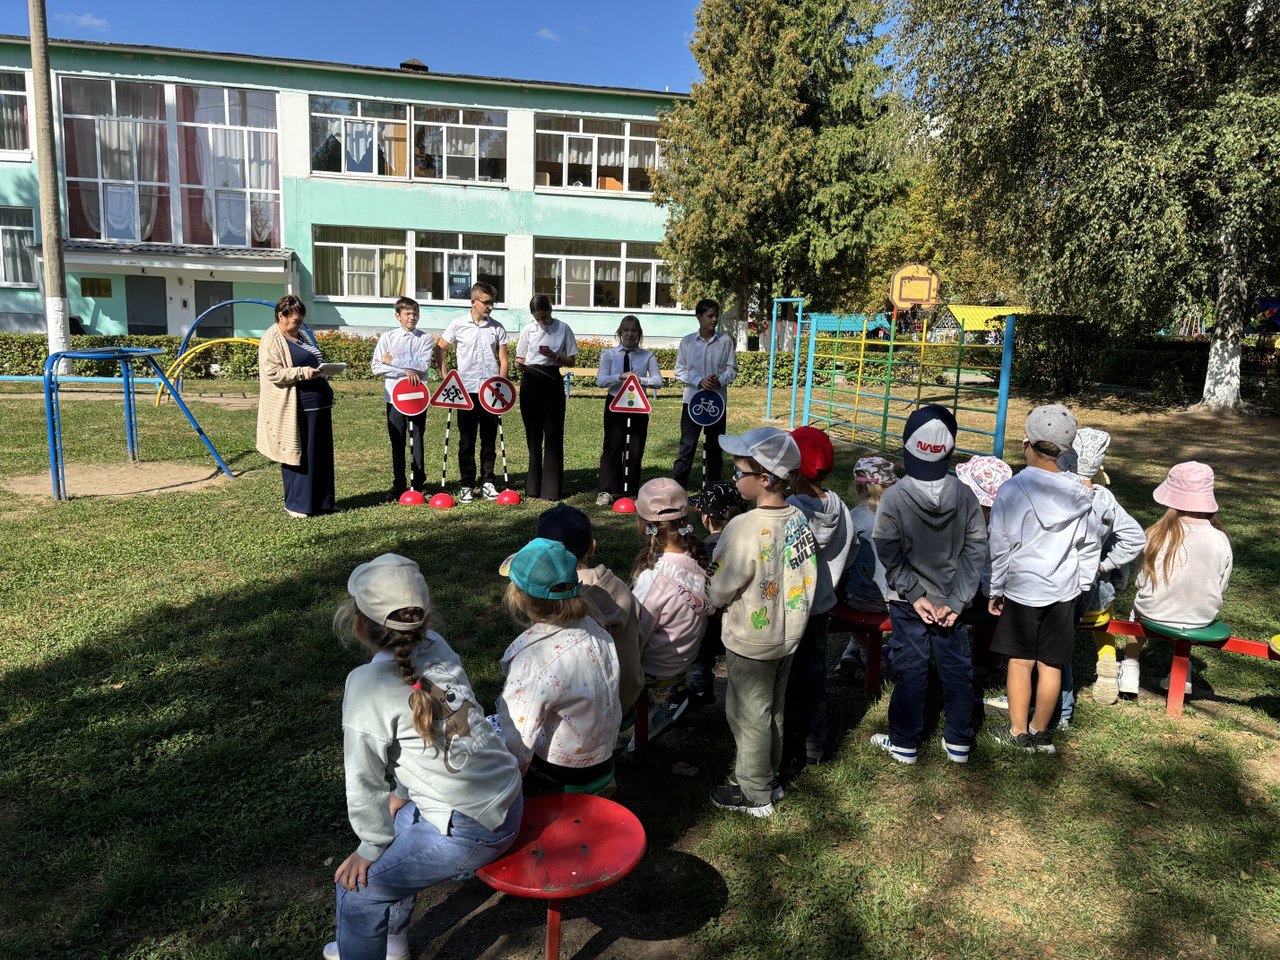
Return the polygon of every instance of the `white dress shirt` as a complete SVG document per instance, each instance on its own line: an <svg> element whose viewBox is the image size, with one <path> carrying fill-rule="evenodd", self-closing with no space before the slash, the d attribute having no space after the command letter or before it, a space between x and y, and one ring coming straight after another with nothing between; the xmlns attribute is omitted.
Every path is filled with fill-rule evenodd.
<svg viewBox="0 0 1280 960"><path fill-rule="evenodd" d="M612 397L621 386L624 376L624 358L626 351L622 346L605 349L601 354L597 382L598 386L607 388L608 394ZM631 372L638 376L642 385L647 390L655 390L663 385L663 380L655 354L651 351L635 348L630 351L630 360Z"/></svg>
<svg viewBox="0 0 1280 960"><path fill-rule="evenodd" d="M675 378L684 385L683 402L688 403L696 393L703 389L700 384L703 379L713 375L719 377L720 387L716 391L727 402L726 388L737 376L736 346L733 337L721 332L715 332L710 340L704 340L697 331L681 339L678 349L675 370Z"/></svg>
<svg viewBox="0 0 1280 960"><path fill-rule="evenodd" d="M534 319L522 329L518 339L517 356L527 366L545 366L558 369L558 364L540 352L539 348L545 346L556 353L569 357L576 356L579 352L575 336L567 324L557 320L545 327Z"/></svg>
<svg viewBox="0 0 1280 960"><path fill-rule="evenodd" d="M498 321L490 317L478 324L469 313L450 321L440 337L447 343L457 345L457 369L467 393L478 394L485 380L500 376L499 351L505 348L509 338L506 328Z"/></svg>
<svg viewBox="0 0 1280 960"><path fill-rule="evenodd" d="M382 334L377 341L370 368L374 374L383 376L386 395L389 402L394 384L405 376L408 369L425 376L430 367L434 338L420 327L410 331L398 327ZM389 353L393 359L390 364L384 363L382 357Z"/></svg>

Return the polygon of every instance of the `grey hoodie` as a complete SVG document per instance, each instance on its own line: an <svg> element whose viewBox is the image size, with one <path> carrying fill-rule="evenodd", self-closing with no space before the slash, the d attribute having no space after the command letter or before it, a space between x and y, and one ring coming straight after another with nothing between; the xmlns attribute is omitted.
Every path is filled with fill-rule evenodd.
<svg viewBox="0 0 1280 960"><path fill-rule="evenodd" d="M873 534L877 555L884 566L889 593L886 599L911 603L924 596L934 603L945 603L952 611L961 612L975 596L986 555L986 527L980 505L970 491L955 477L949 476L937 481L923 482L909 476L895 483L885 493L876 512Z"/></svg>
<svg viewBox="0 0 1280 960"><path fill-rule="evenodd" d="M833 491L824 491L825 497L819 498L795 494L787 498L790 504L799 508L806 518L818 546L818 573L811 615L826 613L835 605L837 599L836 586L841 582L853 540L852 525L849 509Z"/></svg>

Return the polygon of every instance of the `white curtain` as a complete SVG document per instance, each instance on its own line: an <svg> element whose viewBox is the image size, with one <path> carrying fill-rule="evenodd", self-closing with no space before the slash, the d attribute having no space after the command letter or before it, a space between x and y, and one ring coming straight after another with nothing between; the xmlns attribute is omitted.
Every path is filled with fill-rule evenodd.
<svg viewBox="0 0 1280 960"><path fill-rule="evenodd" d="M26 102L25 94L9 95L0 95L0 149L9 150L23 150L28 148Z"/></svg>
<svg viewBox="0 0 1280 960"><path fill-rule="evenodd" d="M254 189L278 190L278 139L274 132L255 132L250 132L249 186Z"/></svg>
<svg viewBox="0 0 1280 960"><path fill-rule="evenodd" d="M130 121L100 120L98 124L98 131L101 143L102 165L102 178L110 180L134 180L133 145L134 124Z"/></svg>
<svg viewBox="0 0 1280 960"><path fill-rule="evenodd" d="M255 195L251 201L250 210L252 245L256 247L276 247L280 246L278 225L279 213L279 202L272 197Z"/></svg>
<svg viewBox="0 0 1280 960"><path fill-rule="evenodd" d="M135 187L107 184L105 188L105 200L106 220L105 239L133 241L137 240Z"/></svg>
<svg viewBox="0 0 1280 960"><path fill-rule="evenodd" d="M147 123L136 124L137 146L138 180L142 182L157 183L163 181L166 159L165 129L161 124ZM139 238L149 238L153 231L159 207L160 193L154 190L140 189L138 193L139 215Z"/></svg>
<svg viewBox="0 0 1280 960"><path fill-rule="evenodd" d="M213 144L214 179L210 186L221 187L241 188L245 186L245 155L244 132L237 130L215 129L213 131Z"/></svg>
<svg viewBox="0 0 1280 960"><path fill-rule="evenodd" d="M624 163L623 159L624 143L621 139L603 138L598 140L599 160L600 166L622 167Z"/></svg>
<svg viewBox="0 0 1280 960"><path fill-rule="evenodd" d="M373 148L374 133L372 123L364 123L346 122L345 127L347 165L348 169L354 171L372 172L371 159L370 153Z"/></svg>

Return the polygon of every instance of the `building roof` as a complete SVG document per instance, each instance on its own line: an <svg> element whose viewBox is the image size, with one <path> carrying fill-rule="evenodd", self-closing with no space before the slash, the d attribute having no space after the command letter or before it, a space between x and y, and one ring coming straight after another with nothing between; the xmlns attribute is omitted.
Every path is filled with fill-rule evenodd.
<svg viewBox="0 0 1280 960"><path fill-rule="evenodd" d="M486 84L528 86L558 90L589 91L637 96L685 99L688 93L538 80L526 80L476 75L437 73L399 67L385 67L293 58L284 58L228 52L206 51L193 49L54 38L48 41L52 47L62 47L117 50L147 55L159 53L209 59L230 60L267 64L275 66L307 67L351 72L438 79ZM29 45L29 37L21 35L0 34L0 41L16 41Z"/></svg>
<svg viewBox="0 0 1280 960"><path fill-rule="evenodd" d="M983 330L988 329L992 320L1005 317L1011 314L1021 314L1029 312L1029 308L1025 306L1010 305L1000 306L979 306L948 304L944 306L960 324L964 330Z"/></svg>
<svg viewBox="0 0 1280 960"><path fill-rule="evenodd" d="M165 257L183 257L278 260L290 258L294 250L287 248L218 247L194 245L146 243L115 241L73 240L64 240L63 249L70 252L93 252Z"/></svg>

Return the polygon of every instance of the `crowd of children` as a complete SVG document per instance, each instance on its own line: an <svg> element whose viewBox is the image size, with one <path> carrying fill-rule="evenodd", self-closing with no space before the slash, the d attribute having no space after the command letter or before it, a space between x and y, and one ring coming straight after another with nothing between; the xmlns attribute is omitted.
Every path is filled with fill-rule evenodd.
<svg viewBox="0 0 1280 960"><path fill-rule="evenodd" d="M900 764L915 764L921 753L931 661L942 685L942 754L958 765L969 761L977 733L970 629L994 626L991 649L1005 660L1008 718L991 732L998 743L1027 752L1054 753L1054 730L1070 724L1075 689L1070 670L1077 628L1107 614L1137 565L1136 617L1175 627L1200 627L1216 620L1231 571L1231 544L1218 520L1212 469L1196 462L1175 465L1153 496L1167 511L1145 534L1108 488L1103 463L1111 438L1103 431L1079 428L1070 410L1054 404L1031 411L1022 444L1026 467L1017 473L996 457L975 457L952 468L958 429L953 413L937 405L918 408L905 422L902 477L882 456L859 459L853 471L858 503L853 510L825 486L835 463L832 441L821 430L761 428L717 439L734 464L733 480L707 483L693 504L675 479L652 479L638 489L636 530L641 546L628 584L598 563L590 517L563 503L540 515L534 538L502 564L506 610L523 629L502 655L503 690L486 717L456 654L431 626L428 586L413 561L389 553L355 569L334 626L373 656L349 675L342 707L349 817L361 844L336 872L338 937L324 955L352 959L407 956L405 931L417 891L500 857L515 838L524 796L553 792L609 793L614 786L614 754L629 747L638 709L646 705L651 738L690 709L713 705L716 657L725 658L725 714L736 745L732 770L710 796L716 808L770 817L792 776L827 757L827 636L834 607L888 615L893 680L887 731L870 742ZM1138 644L1131 642L1124 661L1100 632L1094 700L1105 704L1137 689ZM861 668L861 645L850 643L836 669L846 677Z"/></svg>

